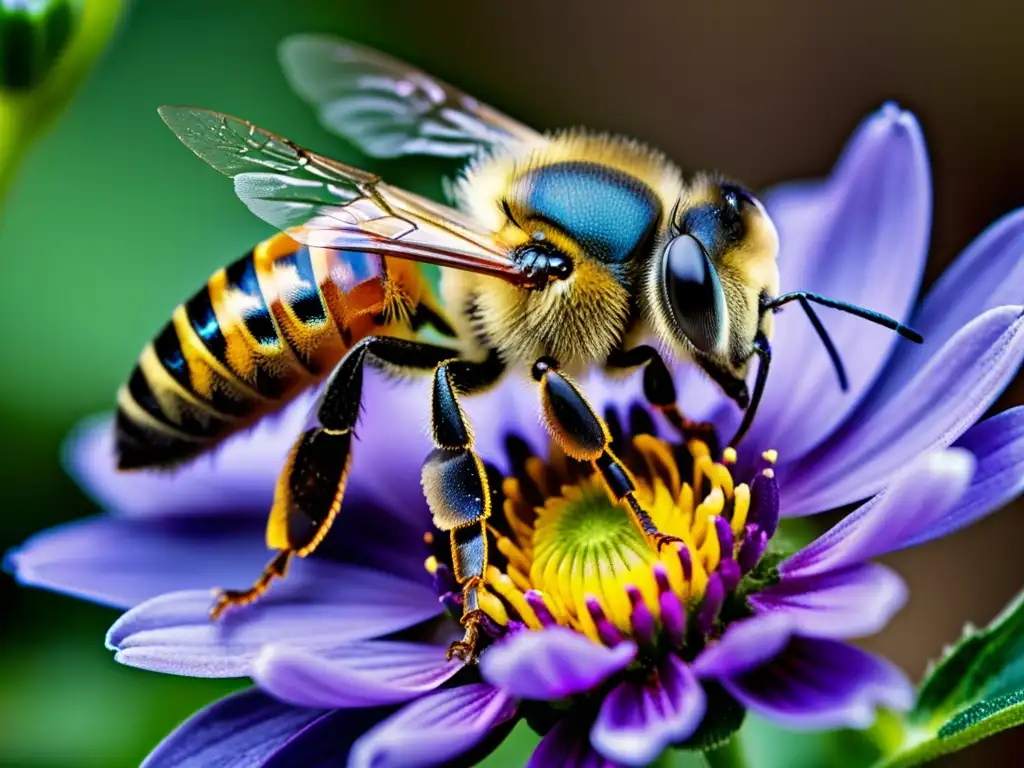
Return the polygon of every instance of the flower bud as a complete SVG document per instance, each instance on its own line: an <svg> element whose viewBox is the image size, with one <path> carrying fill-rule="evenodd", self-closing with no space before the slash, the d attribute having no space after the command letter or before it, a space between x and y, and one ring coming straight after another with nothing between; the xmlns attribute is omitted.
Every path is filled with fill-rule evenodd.
<svg viewBox="0 0 1024 768"><path fill-rule="evenodd" d="M12 92L28 90L38 85L48 74L66 48L72 37L75 13L70 0L0 0L0 89Z"/></svg>

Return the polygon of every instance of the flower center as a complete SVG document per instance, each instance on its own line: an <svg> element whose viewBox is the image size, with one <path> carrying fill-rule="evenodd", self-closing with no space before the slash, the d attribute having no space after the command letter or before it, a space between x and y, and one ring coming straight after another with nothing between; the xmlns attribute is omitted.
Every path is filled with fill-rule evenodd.
<svg viewBox="0 0 1024 768"><path fill-rule="evenodd" d="M680 540L661 549L635 525L627 506L612 499L590 466L573 461L554 450L547 462L529 453L521 441L509 440L514 472L503 481L504 502L487 523L493 543L481 606L491 621L490 634L563 625L610 646L629 638L644 647L665 646L679 650L717 635L730 612L742 607L744 577L755 571L778 524L778 495L773 472L774 452L765 452L750 484L734 482L735 453L728 449L717 461L703 441L692 439L676 446L648 434L638 434L616 450L635 479L638 500L660 531ZM434 575L443 598L454 610L459 596L451 581L449 569L435 556L426 565Z"/></svg>

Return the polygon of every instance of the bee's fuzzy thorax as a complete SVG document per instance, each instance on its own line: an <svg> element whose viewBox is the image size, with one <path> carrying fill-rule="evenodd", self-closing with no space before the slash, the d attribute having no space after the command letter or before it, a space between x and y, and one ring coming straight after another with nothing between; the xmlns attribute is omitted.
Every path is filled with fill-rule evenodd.
<svg viewBox="0 0 1024 768"><path fill-rule="evenodd" d="M624 287L604 270L584 261L567 281L560 281L541 291L526 291L502 280L453 271L445 273L441 287L447 301L457 302L471 300L474 308L471 328L464 338L485 339L498 350L506 362L528 363L542 356L552 356L571 369L580 369L593 362L605 359L620 339L629 314L629 295Z"/></svg>
<svg viewBox="0 0 1024 768"><path fill-rule="evenodd" d="M459 206L483 225L497 232L511 249L539 233L567 253L574 263L573 275L566 281L556 281L543 290L527 290L498 280L467 274L445 274L443 290L450 307L473 306L473 318L459 321L477 342L484 340L499 349L507 362L529 362L541 355L550 355L572 369L603 361L635 323L633 297L643 268L637 263L610 266L599 260L568 233L548 227L543 221L531 227L530 234L509 223L509 212L523 212L524 179L558 164L590 164L608 169L608 173L643 191L650 203L650 234L644 236L641 263L648 258L652 244L660 238L673 204L683 190L682 172L663 155L634 140L572 128L548 136L542 144L499 150L476 157L449 189Z"/></svg>

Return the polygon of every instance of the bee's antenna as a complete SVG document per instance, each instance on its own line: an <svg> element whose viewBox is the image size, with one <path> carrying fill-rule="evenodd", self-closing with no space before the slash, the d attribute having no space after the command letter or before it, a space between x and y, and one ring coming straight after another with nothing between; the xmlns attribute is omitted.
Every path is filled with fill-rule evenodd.
<svg viewBox="0 0 1024 768"><path fill-rule="evenodd" d="M830 358L838 377L840 389L845 392L849 387L847 375L839 353L821 320L814 311L808 299L801 296L798 300L824 346Z"/></svg>
<svg viewBox="0 0 1024 768"><path fill-rule="evenodd" d="M764 333L759 331L754 340L753 351L760 359L754 387L750 403L744 414L742 421L736 433L730 442L730 447L735 447L744 437L752 423L762 398L767 380L771 359L771 348L767 338Z"/></svg>
<svg viewBox="0 0 1024 768"><path fill-rule="evenodd" d="M905 338L919 344L923 342L923 337L915 330L898 322L892 318L856 305L836 300L806 291L795 291L776 297L765 302L764 307L773 311L790 302L804 300L842 311L862 318L895 331Z"/></svg>

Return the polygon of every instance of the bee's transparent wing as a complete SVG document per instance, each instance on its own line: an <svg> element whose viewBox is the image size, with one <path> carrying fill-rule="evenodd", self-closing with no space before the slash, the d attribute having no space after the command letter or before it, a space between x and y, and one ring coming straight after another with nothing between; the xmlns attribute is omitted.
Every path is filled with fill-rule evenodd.
<svg viewBox="0 0 1024 768"><path fill-rule="evenodd" d="M512 282L527 282L520 268L508 255L508 250L488 231L460 212L382 182L377 176L321 156L243 120L207 110L189 107L160 107L161 118L187 147L211 166L234 180L235 193L253 213L306 245L396 257L499 276Z"/></svg>
<svg viewBox="0 0 1024 768"><path fill-rule="evenodd" d="M297 35L284 40L279 50L284 71L294 90L318 109L320 120L327 129L353 142L369 155L388 158L414 154L450 157L468 157L497 146L543 141L539 133L444 83L405 63L379 52L334 37L318 35Z"/></svg>

